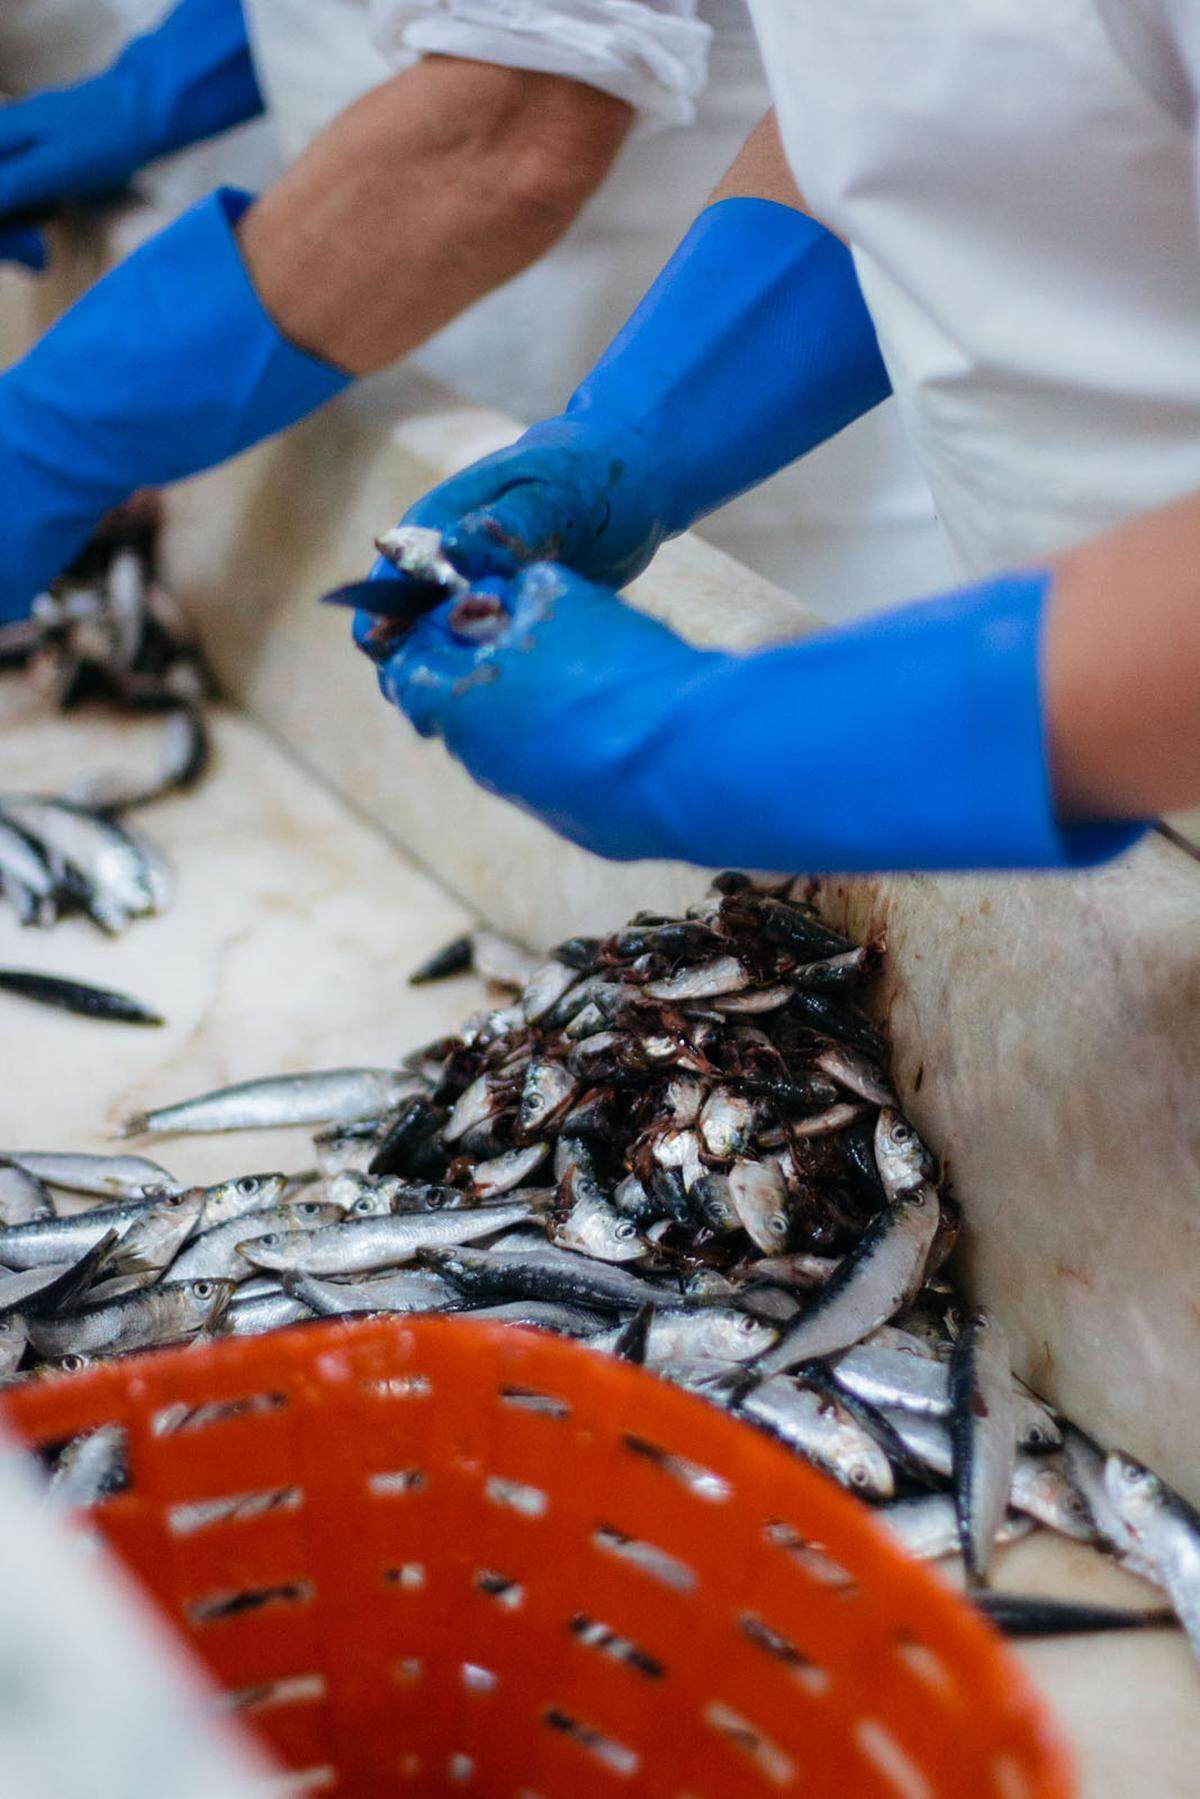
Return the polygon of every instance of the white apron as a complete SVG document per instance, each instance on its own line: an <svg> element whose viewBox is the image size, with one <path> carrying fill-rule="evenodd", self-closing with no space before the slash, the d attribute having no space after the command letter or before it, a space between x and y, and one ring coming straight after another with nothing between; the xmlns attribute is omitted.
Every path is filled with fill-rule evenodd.
<svg viewBox="0 0 1200 1799"><path fill-rule="evenodd" d="M813 211L851 243L906 425L959 564L972 575L1038 559L1140 510L1200 488L1200 246L1191 134L1121 59L1094 0L750 0L789 158Z"/></svg>

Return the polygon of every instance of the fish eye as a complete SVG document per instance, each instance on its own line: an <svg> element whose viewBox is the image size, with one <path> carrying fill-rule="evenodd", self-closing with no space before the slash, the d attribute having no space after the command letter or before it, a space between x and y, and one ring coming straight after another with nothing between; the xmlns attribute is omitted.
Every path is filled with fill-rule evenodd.
<svg viewBox="0 0 1200 1799"><path fill-rule="evenodd" d="M373 1201L367 1196L362 1196L355 1200L350 1209L353 1214L366 1215L371 1211Z"/></svg>
<svg viewBox="0 0 1200 1799"><path fill-rule="evenodd" d="M898 1143L903 1144L911 1140L913 1134L910 1128L906 1124L898 1122L893 1128L893 1140Z"/></svg>
<svg viewBox="0 0 1200 1799"><path fill-rule="evenodd" d="M776 1211L768 1220L768 1230L774 1235L781 1238L787 1235L789 1222L787 1215Z"/></svg>
<svg viewBox="0 0 1200 1799"><path fill-rule="evenodd" d="M636 1229L634 1225L631 1221L626 1220L618 1224L615 1228L615 1233L616 1237L623 1241L631 1239L636 1233Z"/></svg>
<svg viewBox="0 0 1200 1799"><path fill-rule="evenodd" d="M749 1315L743 1315L739 1322L738 1329L744 1334L748 1336L756 1335L757 1329L757 1321Z"/></svg>
<svg viewBox="0 0 1200 1799"><path fill-rule="evenodd" d="M852 1484L858 1487L866 1487L869 1483L869 1471L863 1467L857 1466L850 1471L850 1479Z"/></svg>
<svg viewBox="0 0 1200 1799"><path fill-rule="evenodd" d="M251 1177L243 1177L237 1181L237 1188L239 1192L245 1195L250 1195L257 1191L258 1184L255 1178Z"/></svg>
<svg viewBox="0 0 1200 1799"><path fill-rule="evenodd" d="M215 1284L208 1280L200 1280L195 1283L193 1290L195 1298L203 1301L212 1297L215 1292Z"/></svg>

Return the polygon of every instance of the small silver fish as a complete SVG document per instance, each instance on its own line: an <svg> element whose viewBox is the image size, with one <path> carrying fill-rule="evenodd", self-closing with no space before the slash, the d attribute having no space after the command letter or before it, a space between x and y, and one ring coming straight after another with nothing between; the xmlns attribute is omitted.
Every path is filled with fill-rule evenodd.
<svg viewBox="0 0 1200 1799"><path fill-rule="evenodd" d="M476 1164L472 1172L471 1190L477 1198L491 1201L517 1187L546 1160L550 1153L549 1144L538 1143L525 1147L511 1150L489 1160Z"/></svg>
<svg viewBox="0 0 1200 1799"><path fill-rule="evenodd" d="M954 1347L950 1367L951 1429L954 1480L964 1563L969 1580L978 1584L986 1578L997 1533L1007 1507L1016 1461L1016 1430L1008 1339L996 1317L981 1309L972 1316Z"/></svg>
<svg viewBox="0 0 1200 1799"><path fill-rule="evenodd" d="M1109 1452L1105 1470L1105 1486L1109 1502L1139 1557L1153 1568L1158 1582L1166 1591L1196 1655L1200 1658L1200 1515L1158 1476L1126 1453L1116 1450Z"/></svg>
<svg viewBox="0 0 1200 1799"><path fill-rule="evenodd" d="M773 1326L738 1309L720 1306L707 1307L697 1310L666 1306L656 1312L649 1327L645 1358L647 1366L657 1366L660 1362L712 1357L728 1362L746 1362L759 1355L775 1341L778 1333ZM591 1346L611 1350L620 1334L620 1330L614 1330L592 1340Z"/></svg>
<svg viewBox="0 0 1200 1799"><path fill-rule="evenodd" d="M786 1248L791 1229L791 1221L786 1183L778 1167L767 1161L736 1160L728 1171L728 1192L734 1210L740 1223L757 1247L769 1256Z"/></svg>
<svg viewBox="0 0 1200 1799"><path fill-rule="evenodd" d="M701 1144L709 1156L724 1163L744 1155L753 1141L761 1114L760 1105L747 1096L734 1092L729 1086L717 1085L709 1094L699 1115L698 1130Z"/></svg>
<svg viewBox="0 0 1200 1799"><path fill-rule="evenodd" d="M456 1212L392 1216L350 1220L308 1231L278 1231L242 1243L240 1252L251 1265L269 1272L347 1275L397 1267L413 1259L419 1250L429 1247L467 1243L527 1219L534 1214L526 1201Z"/></svg>
<svg viewBox="0 0 1200 1799"><path fill-rule="evenodd" d="M183 1186L159 1164L139 1156L19 1150L6 1152L4 1158L50 1186L109 1199L141 1200L152 1193L180 1193Z"/></svg>
<svg viewBox="0 0 1200 1799"><path fill-rule="evenodd" d="M923 1560L939 1559L959 1552L960 1542L955 1501L951 1495L930 1493L891 1502L875 1513L875 1519L893 1535L908 1554ZM1004 1545L1021 1539L1036 1526L1032 1517L1010 1512L1002 1522L996 1537L997 1545Z"/></svg>
<svg viewBox="0 0 1200 1799"><path fill-rule="evenodd" d="M894 1106L895 1094L878 1066L859 1053L841 1045L831 1045L815 1058L815 1065L837 1083L871 1104L882 1106Z"/></svg>
<svg viewBox="0 0 1200 1799"><path fill-rule="evenodd" d="M265 1078L238 1083L162 1108L132 1115L123 1126L123 1135L219 1132L242 1129L261 1129L306 1124L338 1124L383 1114L394 1108L402 1098L424 1086L410 1074L375 1068L345 1068Z"/></svg>
<svg viewBox="0 0 1200 1799"><path fill-rule="evenodd" d="M251 1275L251 1266L239 1252L239 1244L281 1229L312 1229L337 1222L344 1214L338 1205L321 1201L297 1201L284 1206L267 1207L230 1219L205 1231L181 1253L171 1268L171 1280L222 1279L239 1281Z"/></svg>
<svg viewBox="0 0 1200 1799"><path fill-rule="evenodd" d="M877 1120L874 1141L875 1162L885 1191L890 1199L932 1180L936 1172L935 1160L909 1122L896 1108L884 1106Z"/></svg>
<svg viewBox="0 0 1200 1799"><path fill-rule="evenodd" d="M111 1355L183 1341L216 1324L234 1289L229 1282L201 1281L163 1284L108 1303L49 1318L28 1319L30 1345L37 1355L56 1360L75 1353Z"/></svg>
<svg viewBox="0 0 1200 1799"><path fill-rule="evenodd" d="M563 1249L577 1251L604 1262L625 1263L642 1259L648 1254L648 1246L631 1219L624 1216L596 1190L580 1192L566 1217L551 1222L548 1234L551 1242Z"/></svg>
<svg viewBox="0 0 1200 1799"><path fill-rule="evenodd" d="M735 994L750 986L750 971L734 956L724 956L694 967L684 967L669 977L648 983L644 990L648 998L668 1002L674 1002Z"/></svg>
<svg viewBox="0 0 1200 1799"><path fill-rule="evenodd" d="M331 1317L388 1313L417 1313L461 1310L465 1303L461 1293L434 1271L422 1268L405 1268L381 1277L350 1282L337 1282L308 1275L287 1276L286 1291L319 1316Z"/></svg>
<svg viewBox="0 0 1200 1799"><path fill-rule="evenodd" d="M560 1063L534 1057L529 1063L522 1090L518 1115L518 1131L523 1140L546 1134L566 1112L579 1089L578 1082Z"/></svg>
<svg viewBox="0 0 1200 1799"><path fill-rule="evenodd" d="M940 1208L936 1189L927 1184L902 1193L874 1220L826 1286L816 1292L803 1313L759 1364L763 1374L783 1372L808 1360L833 1354L858 1342L910 1302L919 1289L937 1228Z"/></svg>
<svg viewBox="0 0 1200 1799"><path fill-rule="evenodd" d="M5 1226L31 1222L54 1214L47 1188L38 1178L16 1163L0 1161L0 1225Z"/></svg>
<svg viewBox="0 0 1200 1799"><path fill-rule="evenodd" d="M852 1490L878 1498L890 1497L894 1490L894 1476L886 1455L846 1408L826 1394L788 1375L774 1375L752 1389L741 1401L737 1409Z"/></svg>

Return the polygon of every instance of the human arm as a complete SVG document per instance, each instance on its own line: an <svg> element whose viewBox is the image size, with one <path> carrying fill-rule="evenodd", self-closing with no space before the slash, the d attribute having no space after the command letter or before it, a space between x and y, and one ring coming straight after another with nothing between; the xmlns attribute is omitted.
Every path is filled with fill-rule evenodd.
<svg viewBox="0 0 1200 1799"><path fill-rule="evenodd" d="M42 585L69 560L103 512L137 488L198 472L291 424L344 385L348 375L399 355L546 247L598 182L625 133L631 112L625 102L557 77L431 57L378 89L309 151L275 193L247 209L248 196L218 196L185 214L98 282L0 382L0 489L6 553L0 564L0 618L20 616Z"/></svg>
<svg viewBox="0 0 1200 1799"><path fill-rule="evenodd" d="M247 39L241 0L179 0L154 29L134 38L107 69L71 86L43 91L0 107L0 215L41 209L121 188L144 164L255 116L262 106Z"/></svg>
<svg viewBox="0 0 1200 1799"><path fill-rule="evenodd" d="M439 736L478 782L585 847L614 859L656 858L810 871L1071 868L1104 860L1130 845L1145 826L1138 820L1181 793L1200 800L1200 730L1192 723L1188 756L1146 761L1142 780L1126 780L1127 736L1109 734L1093 792L1065 797L1062 783L1084 743L1101 738L1095 694L1063 682L1060 653L1048 649L1073 607L1058 617L1060 584L1091 581L1085 568L1021 571L811 638L746 654L698 649L605 590L559 567L540 563L507 582L485 577L476 590L498 598L509 616L492 642L471 642L454 630L462 614L447 606L422 619L394 653L359 620L358 631L378 661L381 690L426 736ZM1144 668L1144 619L1127 603L1121 645L1129 672ZM1148 727L1135 755L1156 737ZM1193 696L1200 663L1193 654Z"/></svg>
<svg viewBox="0 0 1200 1799"><path fill-rule="evenodd" d="M442 530L448 552L466 573L511 570L524 561L551 557L608 584L621 585L644 567L662 541L832 435L888 395L890 385L848 250L803 211L770 118L756 130L728 176L619 336L558 417L535 425L515 443L439 486L409 511L405 521Z"/></svg>

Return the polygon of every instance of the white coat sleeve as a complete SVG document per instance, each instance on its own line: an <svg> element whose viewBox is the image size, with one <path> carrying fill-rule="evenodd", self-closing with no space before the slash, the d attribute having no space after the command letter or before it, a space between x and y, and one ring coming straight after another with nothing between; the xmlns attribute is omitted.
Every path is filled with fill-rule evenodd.
<svg viewBox="0 0 1200 1799"><path fill-rule="evenodd" d="M696 0L371 0L372 30L377 45L398 68L425 54L443 54L577 79L626 101L638 113L637 126L642 132L692 121L695 100L705 85L710 28L696 16Z"/></svg>
<svg viewBox="0 0 1200 1799"><path fill-rule="evenodd" d="M1144 90L1197 141L1200 166L1200 7L1195 0L1099 0L1100 12L1114 45Z"/></svg>

